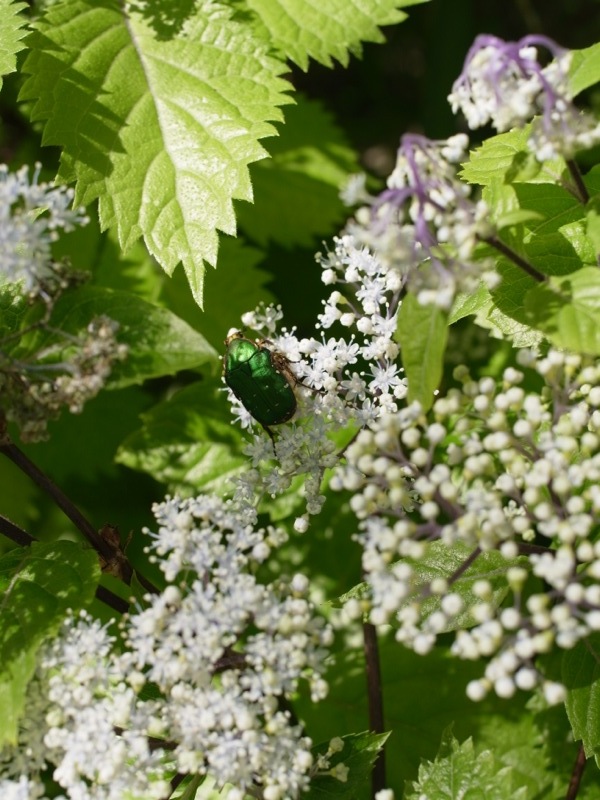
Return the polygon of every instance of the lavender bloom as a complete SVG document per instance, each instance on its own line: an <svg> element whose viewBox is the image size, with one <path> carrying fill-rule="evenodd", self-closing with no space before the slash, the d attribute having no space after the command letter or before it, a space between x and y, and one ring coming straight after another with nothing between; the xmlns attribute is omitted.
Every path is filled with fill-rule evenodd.
<svg viewBox="0 0 600 800"><path fill-rule="evenodd" d="M600 127L591 115L580 112L573 104L568 82L571 53L547 37L539 35L529 35L517 42L506 42L492 35L484 34L477 37L467 55L462 73L456 81L448 98L454 112L462 111L470 128L477 128L489 122L500 132L515 126L522 126L536 115L540 115L533 124L530 146L540 161L560 156L571 157L577 150L588 148L600 140ZM542 67L538 60L538 46L547 50L555 58L548 66Z"/></svg>

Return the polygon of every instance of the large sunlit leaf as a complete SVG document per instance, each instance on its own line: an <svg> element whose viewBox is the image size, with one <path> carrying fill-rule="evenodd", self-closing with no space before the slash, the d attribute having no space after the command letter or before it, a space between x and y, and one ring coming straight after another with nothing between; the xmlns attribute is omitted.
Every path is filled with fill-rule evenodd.
<svg viewBox="0 0 600 800"><path fill-rule="evenodd" d="M574 96L600 81L600 44L596 44L586 49L572 51L569 80L569 86L571 91Z"/></svg>
<svg viewBox="0 0 600 800"><path fill-rule="evenodd" d="M350 54L361 55L361 45L363 41L382 42L384 38L379 26L397 23L407 16L398 9L421 3L427 0L246 0L246 4L259 16L275 46L287 57L306 71L310 57L330 67L334 58L345 66L348 62Z"/></svg>
<svg viewBox="0 0 600 800"><path fill-rule="evenodd" d="M248 164L267 155L258 140L277 133L268 120L279 120L289 84L279 77L286 66L269 55L269 44L256 35L252 26L232 19L233 10L206 0L182 11L171 3L168 14L178 15L167 32L140 6L129 4L127 13L117 0L73 0L51 6L30 42L32 49L24 68L31 76L23 87L22 98L35 101L32 118L45 122L44 143L63 147L59 178L77 182L76 202L87 204L98 197L101 226L117 228L120 245L126 250L142 235L146 246L169 275L181 261L197 302L202 303L203 261L216 264L219 231L235 233L234 199L252 200Z"/></svg>

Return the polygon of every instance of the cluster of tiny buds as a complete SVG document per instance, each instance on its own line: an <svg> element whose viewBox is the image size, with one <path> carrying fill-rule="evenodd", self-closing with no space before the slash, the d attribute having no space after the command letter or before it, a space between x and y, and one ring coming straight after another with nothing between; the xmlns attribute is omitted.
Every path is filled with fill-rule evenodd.
<svg viewBox="0 0 600 800"><path fill-rule="evenodd" d="M544 357L525 349L517 354L518 366L506 368L499 383L490 377L473 380L464 366L454 371L458 386L436 400L428 416L415 403L393 415L383 416L357 435L331 482L331 488L351 491L350 506L358 518L363 548L363 568L369 588L369 616L374 625L394 624L397 639L422 654L430 651L440 633L455 630L453 654L465 659L489 658L484 678L468 687L474 700L492 689L501 696L540 685L549 701L557 702L564 696L559 686L541 675L536 660L554 647L569 649L600 628L600 545L593 540L600 516L600 366L593 359L552 350ZM423 565L443 559L449 564L448 575L423 582ZM523 384L532 369L546 384L543 393L527 392ZM364 612L366 599L348 601L345 614L354 619ZM474 583L468 573L473 564L481 577ZM507 590L513 603L501 602Z"/></svg>
<svg viewBox="0 0 600 800"><path fill-rule="evenodd" d="M17 425L22 441L38 441L47 437L47 422L56 418L66 406L71 413L80 413L87 401L96 396L106 383L115 364L127 357L128 347L117 340L118 323L103 315L91 320L86 329L76 336L53 332L52 343L24 358L21 353L18 359L0 351L0 388L5 417Z"/></svg>

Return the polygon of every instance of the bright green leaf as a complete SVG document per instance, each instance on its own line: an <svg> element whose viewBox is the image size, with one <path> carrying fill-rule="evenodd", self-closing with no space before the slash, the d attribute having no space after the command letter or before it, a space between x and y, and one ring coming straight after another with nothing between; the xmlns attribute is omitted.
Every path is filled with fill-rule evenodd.
<svg viewBox="0 0 600 800"><path fill-rule="evenodd" d="M16 54L26 47L21 41L27 32L25 28L27 20L20 12L28 7L26 3L12 0L0 0L0 89L2 85L2 77L16 70Z"/></svg>
<svg viewBox="0 0 600 800"><path fill-rule="evenodd" d="M461 177L468 182L485 186L495 180L500 179L506 183L557 183L565 167L563 159L549 162L539 162L532 151L528 149L528 140L530 133L530 125L487 138L482 145L470 153L470 160L462 166Z"/></svg>
<svg viewBox="0 0 600 800"><path fill-rule="evenodd" d="M572 59L569 74L569 87L574 97L587 88L599 82L600 82L600 44L596 44L586 49L572 51Z"/></svg>
<svg viewBox="0 0 600 800"><path fill-rule="evenodd" d="M409 294L403 300L399 311L396 337L400 344L402 362L408 382L408 402L418 401L425 411L431 407L434 397L434 392L439 386L442 376L443 362L448 332L448 314L434 305L421 305L415 295Z"/></svg>
<svg viewBox="0 0 600 800"><path fill-rule="evenodd" d="M202 304L203 260L215 265L218 245L217 231L236 232L232 199L253 199L247 164L267 155L257 140L277 133L268 120L280 120L289 84L279 77L285 65L268 54L269 44L256 37L253 26L232 20L233 10L206 0L192 10L183 11L168 36L153 27L153 19L131 4L127 15L117 0L76 0L51 6L31 41L32 50L24 68L32 75L23 87L22 99L35 100L33 119L45 121L44 143L63 147L60 176L65 181L77 180L77 203L88 204L97 197L102 228L116 227L121 246L126 250L142 235L148 249L169 275L182 262L196 301Z"/></svg>
<svg viewBox="0 0 600 800"><path fill-rule="evenodd" d="M27 686L35 668L37 652L43 641L56 632L68 609L77 610L89 604L93 599L99 576L98 556L94 551L71 541L60 541L52 543L35 543L30 547L11 551L0 559L0 586L2 593L2 613L0 617L0 701L2 709L2 722L0 726L0 745L16 742L18 721L23 711Z"/></svg>
<svg viewBox="0 0 600 800"><path fill-rule="evenodd" d="M336 59L345 67L348 63L350 54L361 56L361 41L381 42L385 39L378 26L395 24L406 18L406 14L397 9L425 2L421 0L323 0L317 3L306 0L246 0L247 5L259 16L266 29L273 44L286 56L306 71L310 57L328 66L332 66L332 58Z"/></svg>
<svg viewBox="0 0 600 800"><path fill-rule="evenodd" d="M489 291L484 284L480 284L475 292L468 294L461 293L456 296L448 318L448 324L451 325L467 316L474 314L488 303L490 299Z"/></svg>
<svg viewBox="0 0 600 800"><path fill-rule="evenodd" d="M425 763L420 766L418 781L413 783L413 791L406 794L406 800L419 800L425 797L429 800L458 800L458 798L469 798L473 800L527 800L527 788L515 786L512 770L498 762L491 751L476 752L471 738L461 744L448 731L443 738L439 753L434 762Z"/></svg>

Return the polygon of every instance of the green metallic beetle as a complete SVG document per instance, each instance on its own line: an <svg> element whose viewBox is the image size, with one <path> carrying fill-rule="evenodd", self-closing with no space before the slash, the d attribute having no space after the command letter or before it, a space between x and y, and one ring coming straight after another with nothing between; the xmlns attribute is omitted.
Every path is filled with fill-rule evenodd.
<svg viewBox="0 0 600 800"><path fill-rule="evenodd" d="M251 415L266 431L274 443L274 438L269 426L280 424L289 421L296 411L297 402L293 387L298 382L290 368L287 358L282 354L270 349L261 341L256 342L244 336L242 332L237 331L225 339L226 352L223 360L225 382Z"/></svg>

